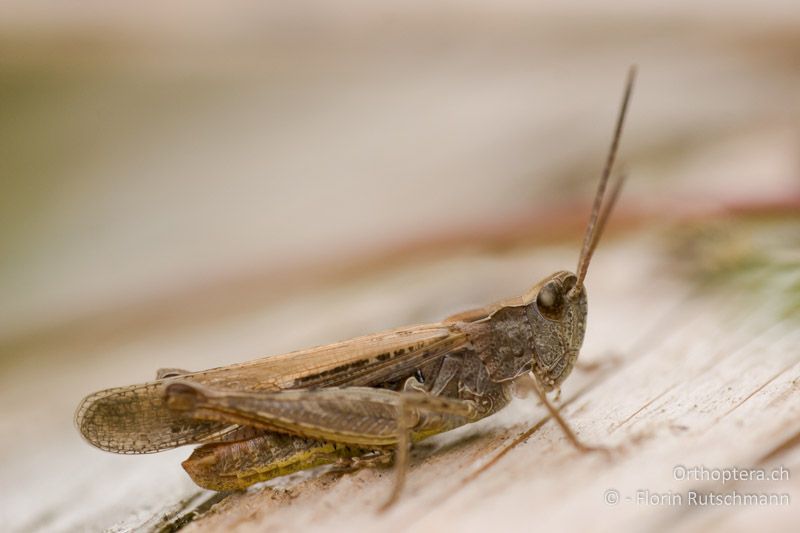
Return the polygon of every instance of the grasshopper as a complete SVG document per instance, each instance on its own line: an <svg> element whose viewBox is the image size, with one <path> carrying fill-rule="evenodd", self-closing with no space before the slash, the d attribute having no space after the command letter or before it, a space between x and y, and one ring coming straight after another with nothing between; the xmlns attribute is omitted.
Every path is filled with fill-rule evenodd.
<svg viewBox="0 0 800 533"><path fill-rule="evenodd" d="M89 395L79 404L74 423L88 442L105 451L126 454L152 453L188 444L200 444L182 465L197 485L216 491L241 490L255 483L320 465L333 465L345 470L394 462L397 473L389 504L397 498L404 484L411 444L422 439L476 421L502 410L523 387L532 388L573 445L582 451L593 449L581 443L546 396L568 377L577 359L586 328L587 294L583 284L588 266L624 180L621 174L605 197L635 77L635 68L631 67L610 148L596 194L575 273L560 271L549 275L519 297L452 316L440 322L395 329L342 342L203 371L160 369L154 382L109 389Z"/></svg>

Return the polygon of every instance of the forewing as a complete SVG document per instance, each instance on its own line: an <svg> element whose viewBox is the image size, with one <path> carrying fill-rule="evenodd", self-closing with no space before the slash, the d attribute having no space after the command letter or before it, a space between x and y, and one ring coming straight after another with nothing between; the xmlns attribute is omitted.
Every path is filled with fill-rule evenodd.
<svg viewBox="0 0 800 533"><path fill-rule="evenodd" d="M192 381L220 390L243 391L273 391L341 385L373 385L406 375L419 365L458 348L466 342L464 335L450 325L433 324L393 330L307 350L263 358L240 364L181 375L178 379ZM163 387L177 378L167 378L143 384L100 391L85 398L76 412L75 422L82 435L92 444L107 451L130 454L155 452L187 444L221 440L239 426L207 421L198 421L166 407Z"/></svg>
<svg viewBox="0 0 800 533"><path fill-rule="evenodd" d="M176 378L171 378L138 385L108 389L90 395L83 400L76 411L75 423L84 438L95 447L111 452L129 454L151 453L187 444L223 439L226 433L236 430L238 426L208 421L199 422L183 414L174 412L166 407L163 392L164 384Z"/></svg>

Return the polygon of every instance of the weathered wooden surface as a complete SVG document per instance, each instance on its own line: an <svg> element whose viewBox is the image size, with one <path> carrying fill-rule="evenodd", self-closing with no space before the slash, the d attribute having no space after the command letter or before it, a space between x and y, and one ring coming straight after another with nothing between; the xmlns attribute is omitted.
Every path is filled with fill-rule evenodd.
<svg viewBox="0 0 800 533"><path fill-rule="evenodd" d="M686 495L688 489L786 494L794 501L800 497L797 480L739 483L683 482L673 479L673 467L771 468L780 464L793 474L800 465L800 390L800 331L796 309L787 315L791 294L777 277L745 290L733 283L716 288L698 286L665 274L664 237L645 230L606 243L593 266L590 284L590 322L580 367L563 388L564 413L585 441L620 447L610 460L600 455L581 455L570 447L555 424L544 422L531 436L483 473L478 471L525 429L541 423L546 415L533 399L516 401L507 413L430 441L418 451L402 501L385 515L375 515L375 508L390 489L391 471L370 471L344 476L296 476L227 497L191 525L192 530L352 530L380 528L391 530L481 529L488 523L521 531L534 522L539 527L659 528L668 525L693 530L751 523L790 530L799 517L794 505L761 507L744 505L728 507L651 506L629 502L639 490ZM159 528L163 516L172 521L186 498L190 510L212 495L192 488L177 464L189 451L184 449L158 456L116 457L92 450L70 435L63 420L54 424L52 441L27 443L25 433L34 429L18 420L17 460L6 464L4 479L18 479L28 490L6 494L5 509L36 517L40 522L16 524L28 529ZM524 249L501 254L466 253L406 269L395 269L302 297L257 316L234 319L227 327L243 333L253 326L281 330L277 317L283 314L288 336L303 340L307 331L326 328L336 320L341 337L380 325L385 313L410 319L445 314L448 306L482 301L525 288L520 280L574 261L574 247L543 248L533 252ZM221 330L187 333L181 338L147 342L136 350L169 353L168 346L204 345L209 358L214 356L215 337L230 335ZM98 386L134 381L113 371L99 377L94 369L91 381ZM19 382L35 381L40 368L16 368ZM66 399L83 380L78 373L61 385ZM618 489L623 499L614 507L603 501L607 490ZM40 420L47 421L47 411L66 412L73 406L43 405ZM48 369L51 386L59 387L58 368ZM797 307L797 268L790 275ZM14 424L13 413L5 413L4 422ZM783 222L767 232L787 229ZM32 414L31 405L17 415ZM32 500L31 489L43 496ZM290 325L299 319L303 328Z"/></svg>
<svg viewBox="0 0 800 533"><path fill-rule="evenodd" d="M800 182L797 151L800 114L797 7L780 1L705 13L679 5L670 13L643 11L574 19L571 8L532 9L502 4L496 13L412 10L389 19L362 6L362 19L317 20L313 39L291 15L257 18L260 47L211 16L205 32L176 33L166 18L164 34L150 34L146 20L115 22L147 41L116 40L114 32L88 33L87 44L53 56L50 41L19 37L0 51L5 106L0 126L9 187L1 196L4 261L0 262L0 524L12 531L151 530L188 525L186 530L501 530L737 529L792 530L800 520L798 480L717 484L674 480L673 467L800 468L798 273ZM373 512L391 488L392 472L369 470L346 476L298 475L220 499L193 486L179 465L190 449L137 457L107 455L82 443L71 422L79 398L96 389L149 380L159 367L205 368L427 320L518 293L554 269L574 268L589 198L608 139L625 69L634 60L642 71L621 153L632 175L588 276L589 328L578 368L562 390L563 413L586 441L619 447L611 458L576 453L533 399L518 401L499 416L420 445L399 505L380 517ZM645 505L626 500L641 490L684 495L690 490L789 494L790 506ZM482 471L513 439L536 425L532 436ZM618 505L604 502L609 489L620 491ZM73 42L67 29L54 42Z"/></svg>
<svg viewBox="0 0 800 533"><path fill-rule="evenodd" d="M571 449L554 423L545 423L526 441L485 472L475 474L521 431L542 421L544 412L532 402L518 402L508 414L438 440L415 464L405 498L386 515L375 516L374 507L390 488L391 475L384 472L366 472L336 480L318 479L296 483L284 492L267 489L230 497L194 526L198 530L240 526L242 530L345 530L378 528L392 530L482 530L486 524L521 531L533 524L542 529L579 529L596 524L607 530L673 527L688 530L705 530L710 524L723 529L746 522L787 530L797 525L798 513L792 506L764 507L693 508L688 505L651 506L629 502L641 490L687 496L687 490L786 494L795 501L800 495L798 480L742 483L684 482L674 480L673 469L679 465L712 468L771 468L779 464L794 473L800 464L800 396L800 331L796 315L787 318L776 299L744 294L731 287L714 296L656 278L661 255L640 238L610 246L595 266L590 330L582 361L585 366L564 389L565 414L587 441L621 447L609 461L598 455L582 456ZM506 259L518 276L531 267L524 256ZM615 506L603 501L609 489L619 490L621 501ZM499 279L479 279L480 285L493 286Z"/></svg>

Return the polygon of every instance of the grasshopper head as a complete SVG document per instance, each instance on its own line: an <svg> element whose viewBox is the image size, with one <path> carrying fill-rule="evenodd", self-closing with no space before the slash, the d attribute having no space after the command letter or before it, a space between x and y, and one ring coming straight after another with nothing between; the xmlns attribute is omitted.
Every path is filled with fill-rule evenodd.
<svg viewBox="0 0 800 533"><path fill-rule="evenodd" d="M606 196L606 189L612 170L635 76L635 67L631 67L612 142L598 186L585 234L575 273L564 271L555 272L541 281L520 298L498 303L491 307L488 316L485 308L449 317L447 322L461 322L472 338L473 344L491 379L497 382L509 381L532 372L545 390L550 390L560 385L568 376L573 368L584 339L587 313L587 299L584 281L592 256L624 182L624 173L613 182L610 193Z"/></svg>
<svg viewBox="0 0 800 533"><path fill-rule="evenodd" d="M585 289L582 284L576 287L577 275L566 271L559 271L545 278L527 293L527 317L533 332L533 359L531 369L544 389L549 390L561 384L570 373L576 360L583 341L586 327L587 307L587 298Z"/></svg>
<svg viewBox="0 0 800 533"><path fill-rule="evenodd" d="M534 350L531 370L545 389L551 389L559 385L571 372L583 341L586 326L587 300L585 288L583 284L591 259L610 214L618 198L624 179L624 173L613 183L610 194L606 197L606 187L612 170L635 77L635 67L631 67L629 74L611 145L593 204L575 274L564 271L557 272L541 281L524 297L534 336Z"/></svg>

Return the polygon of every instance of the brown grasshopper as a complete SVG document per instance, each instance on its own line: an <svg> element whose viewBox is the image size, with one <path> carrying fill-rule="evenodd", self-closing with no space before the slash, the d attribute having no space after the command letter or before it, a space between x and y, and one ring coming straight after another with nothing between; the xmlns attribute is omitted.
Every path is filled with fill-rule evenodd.
<svg viewBox="0 0 800 533"><path fill-rule="evenodd" d="M198 372L170 369L159 370L154 382L99 391L82 400L74 420L85 439L102 450L126 454L152 453L187 444L201 444L182 465L197 485L219 491L242 489L255 483L316 466L333 464L346 469L395 461L397 476L389 503L395 500L403 486L411 443L493 415L508 404L521 381L526 380L576 448L587 450L545 396L560 385L572 370L584 338L588 301L583 283L593 253L620 190L623 178L616 180L608 199L604 201L636 72L631 67L611 146L597 191L575 274L563 270L547 276L522 296L446 318L442 322L395 329L324 346Z"/></svg>

